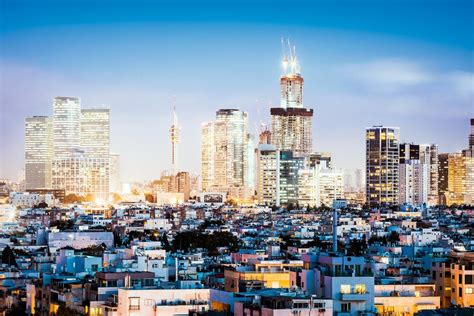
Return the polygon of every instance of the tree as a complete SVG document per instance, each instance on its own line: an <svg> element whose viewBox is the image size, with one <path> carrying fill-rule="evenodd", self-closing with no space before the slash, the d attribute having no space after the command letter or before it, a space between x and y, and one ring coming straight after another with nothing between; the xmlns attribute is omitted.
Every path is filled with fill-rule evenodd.
<svg viewBox="0 0 474 316"><path fill-rule="evenodd" d="M353 256L360 256L364 255L367 249L367 243L365 237L361 240L357 239L352 239L349 244L349 248L348 249L347 254Z"/></svg>
<svg viewBox="0 0 474 316"><path fill-rule="evenodd" d="M391 244L395 244L399 243L400 239L399 235L396 231L392 231L390 235L388 237L387 242Z"/></svg>
<svg viewBox="0 0 474 316"><path fill-rule="evenodd" d="M2 252L2 263L17 267L18 266L16 262L16 257L12 249L8 246L6 246Z"/></svg>
<svg viewBox="0 0 474 316"><path fill-rule="evenodd" d="M79 312L64 305L60 305L58 308L57 313L56 311L55 316L81 316L85 314Z"/></svg>

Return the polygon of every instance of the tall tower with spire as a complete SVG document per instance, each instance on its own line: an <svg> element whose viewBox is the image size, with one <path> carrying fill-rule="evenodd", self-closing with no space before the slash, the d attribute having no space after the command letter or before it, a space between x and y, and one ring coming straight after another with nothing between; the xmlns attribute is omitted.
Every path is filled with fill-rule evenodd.
<svg viewBox="0 0 474 316"><path fill-rule="evenodd" d="M271 108L272 126L271 139L272 144L276 145L279 150L284 151L293 151L294 156L302 156L312 152L312 124L313 110L303 106L303 90L304 80L301 74L299 62L297 58L295 45L293 47L288 39L286 43L282 39L283 61L282 59L283 73L280 79L280 108Z"/></svg>
<svg viewBox="0 0 474 316"><path fill-rule="evenodd" d="M178 145L180 138L180 129L178 123L178 118L176 112L176 99L174 96L173 101L173 122L170 128L171 150L172 175L175 176L178 171Z"/></svg>

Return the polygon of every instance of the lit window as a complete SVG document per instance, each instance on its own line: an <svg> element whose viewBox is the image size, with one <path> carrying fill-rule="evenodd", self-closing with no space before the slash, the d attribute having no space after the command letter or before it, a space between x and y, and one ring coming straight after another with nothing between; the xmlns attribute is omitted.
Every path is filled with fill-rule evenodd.
<svg viewBox="0 0 474 316"><path fill-rule="evenodd" d="M366 285L364 284L357 284L355 287L355 292L359 294L363 294L366 293Z"/></svg>
<svg viewBox="0 0 474 316"><path fill-rule="evenodd" d="M466 294L473 294L473 288L466 288L465 291Z"/></svg>
<svg viewBox="0 0 474 316"><path fill-rule="evenodd" d="M350 285L346 284L342 284L340 290L342 294L349 294L351 290L351 289Z"/></svg>

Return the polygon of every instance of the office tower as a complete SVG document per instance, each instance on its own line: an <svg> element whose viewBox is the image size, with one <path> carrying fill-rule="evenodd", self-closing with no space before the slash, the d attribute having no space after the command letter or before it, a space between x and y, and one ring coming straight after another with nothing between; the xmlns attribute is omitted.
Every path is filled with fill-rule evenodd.
<svg viewBox="0 0 474 316"><path fill-rule="evenodd" d="M437 205L437 183L438 173L437 168L437 145L431 144L413 144L405 143L400 145L400 157L399 176L400 190L399 203L405 203L413 205L420 205L424 204Z"/></svg>
<svg viewBox="0 0 474 316"><path fill-rule="evenodd" d="M446 198L447 205L457 204L459 205L464 203L464 197L466 189L466 181L467 175L466 164L466 160L461 153L451 153L448 157L448 192Z"/></svg>
<svg viewBox="0 0 474 316"><path fill-rule="evenodd" d="M304 107L303 102L303 88L304 80L300 73L300 69L294 48L289 47L288 50L283 52L283 74L280 78L280 108L271 108L272 126L271 139L271 143L276 145L279 150L284 151L293 151L295 156L300 156L308 154L312 151L312 124L313 110Z"/></svg>
<svg viewBox="0 0 474 316"><path fill-rule="evenodd" d="M405 160L399 167L399 204L421 205L428 202L428 195L430 182L429 181L429 164L421 163L420 160Z"/></svg>
<svg viewBox="0 0 474 316"><path fill-rule="evenodd" d="M279 200L279 168L280 164L279 163L280 154L276 146L268 144L260 144L256 150L256 187L258 202L261 205L276 205Z"/></svg>
<svg viewBox="0 0 474 316"><path fill-rule="evenodd" d="M306 167L300 170L299 169L298 180L298 201L299 205L312 207L321 205L320 197L319 176L320 167Z"/></svg>
<svg viewBox="0 0 474 316"><path fill-rule="evenodd" d="M449 177L448 168L449 154L447 153L443 153L438 155L438 203L441 205L446 205L446 197L448 193L448 175Z"/></svg>
<svg viewBox="0 0 474 316"><path fill-rule="evenodd" d="M109 155L110 159L110 163L109 188L110 192L114 192L117 193L121 192L121 186L120 165L120 155L115 153L112 153Z"/></svg>
<svg viewBox="0 0 474 316"><path fill-rule="evenodd" d="M81 110L80 99L76 97L55 97L53 101L53 155L54 159L68 158L72 152L80 147L81 143L81 136L80 138L81 130Z"/></svg>
<svg viewBox="0 0 474 316"><path fill-rule="evenodd" d="M173 105L173 123L170 128L171 151L171 156L172 172L174 176L178 170L178 145L180 138L180 129L178 125L178 119L177 117L175 105Z"/></svg>
<svg viewBox="0 0 474 316"><path fill-rule="evenodd" d="M176 182L175 187L177 192L179 193L183 193L184 198L184 202L185 201L189 200L190 194L190 176L188 172L178 172L176 175L175 180Z"/></svg>
<svg viewBox="0 0 474 316"><path fill-rule="evenodd" d="M429 182L428 205L439 205L438 185L439 181L438 169L439 171L438 152L438 145L434 144L430 144L429 155L429 165L430 163L429 172Z"/></svg>
<svg viewBox="0 0 474 316"><path fill-rule="evenodd" d="M247 113L236 109L221 109L216 112L216 120L211 124L204 124L202 128L202 134L201 139L202 145L201 160L202 158L203 190L212 190L230 193L230 197L241 198L249 198L253 193L253 179L254 175L253 166L254 162L253 153L253 141L248 132L248 117Z"/></svg>
<svg viewBox="0 0 474 316"><path fill-rule="evenodd" d="M52 142L52 123L51 118L44 116L33 116L35 117L26 118L25 125L25 185L26 189L38 189L51 188L52 184L51 179L52 157L53 153Z"/></svg>
<svg viewBox="0 0 474 316"><path fill-rule="evenodd" d="M108 159L110 152L110 110L107 108L90 108L90 109L81 109L81 131L80 135L81 147L89 157L92 157Z"/></svg>
<svg viewBox="0 0 474 316"><path fill-rule="evenodd" d="M398 203L399 177L399 128L386 127L380 126L375 126L366 129L366 199L368 204L372 206L379 205L393 205Z"/></svg>
<svg viewBox="0 0 474 316"><path fill-rule="evenodd" d="M278 194L277 205L298 204L298 199L299 171L304 168L305 161L304 157L300 157L294 156L293 151L280 151L279 164L279 192Z"/></svg>
<svg viewBox="0 0 474 316"><path fill-rule="evenodd" d="M214 126L213 122L202 123L201 130L201 187L202 191L210 191L213 184L214 174L214 158L215 154L214 137Z"/></svg>
<svg viewBox="0 0 474 316"><path fill-rule="evenodd" d="M92 195L96 201L107 201L109 192L109 158L90 157L83 151L77 150L65 158L59 159L55 159L54 162L52 177L53 181L53 188L65 190L66 194L74 194L83 196Z"/></svg>
<svg viewBox="0 0 474 316"><path fill-rule="evenodd" d="M330 169L324 168L319 169L318 179L319 185L320 203L330 207L332 206L335 199L339 199L343 198L344 194L343 185L343 174L342 170Z"/></svg>

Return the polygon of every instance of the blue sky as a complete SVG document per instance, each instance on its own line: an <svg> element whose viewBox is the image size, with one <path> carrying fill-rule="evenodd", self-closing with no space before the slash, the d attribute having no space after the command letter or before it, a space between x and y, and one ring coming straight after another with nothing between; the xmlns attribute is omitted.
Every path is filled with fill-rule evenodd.
<svg viewBox="0 0 474 316"><path fill-rule="evenodd" d="M217 108L237 107L249 112L253 134L262 122L269 122L269 107L278 105L281 49L280 37L289 37L295 43L305 79L305 105L314 108L314 150L332 152L335 165L342 168L364 168L364 127L382 124L400 127L403 142L438 143L442 152L458 151L466 146L470 117L474 116L474 1L221 1L217 2L99 1L0 1L0 177L14 178L23 166L24 117L35 115L51 115L52 97L59 95L81 96L83 107L105 104L111 108L111 150L122 155L123 180L153 179L170 166L169 126L171 122L171 99L176 94L178 115L182 126L182 140L180 146L180 168L199 173L200 123L212 119Z"/></svg>

